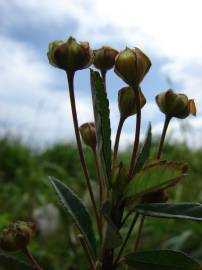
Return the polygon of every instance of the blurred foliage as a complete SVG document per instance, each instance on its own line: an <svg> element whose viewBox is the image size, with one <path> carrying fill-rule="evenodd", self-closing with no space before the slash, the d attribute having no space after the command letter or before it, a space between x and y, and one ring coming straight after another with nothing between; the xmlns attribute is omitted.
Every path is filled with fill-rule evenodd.
<svg viewBox="0 0 202 270"><path fill-rule="evenodd" d="M45 236L39 232L37 237L31 246L32 252L46 269L53 270L72 270L77 269L78 262L83 265L82 269L87 269L79 244L74 234L75 229L71 221L67 219L59 205L52 190L49 185L47 176L52 175L68 184L88 205L88 196L85 191L85 183L76 147L73 145L56 145L48 149L41 151L35 151L17 141L13 141L5 138L0 140L0 183L1 187L0 192L0 230L11 221L19 219L28 220L33 220L33 210L51 203L59 208L60 214L60 221L57 229L53 232ZM200 241L200 236L202 233L202 228L200 223L147 218L143 233L143 237L141 241L141 248L164 248L181 249L191 254L202 261L202 245ZM189 176L180 184L174 190L170 190L170 201L175 201L202 202L202 168L201 164L202 156L202 149L194 150L189 148L184 144L166 144L164 150L166 154L163 158L174 161L186 161L189 165ZM93 183L94 190L96 193L96 173L94 167L94 162L90 150L85 149L85 153L90 173ZM127 165L131 148L120 154ZM156 148L156 142L153 145L153 157L155 156ZM131 245L132 247L134 237L131 237Z"/></svg>

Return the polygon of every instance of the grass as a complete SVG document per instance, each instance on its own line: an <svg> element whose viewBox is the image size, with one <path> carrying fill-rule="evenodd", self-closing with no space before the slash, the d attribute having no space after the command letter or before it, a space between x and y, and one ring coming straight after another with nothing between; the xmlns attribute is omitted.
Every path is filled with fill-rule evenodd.
<svg viewBox="0 0 202 270"><path fill-rule="evenodd" d="M40 152L32 150L18 142L5 138L0 140L0 203L1 207L0 222L0 229L4 228L9 222L19 219L28 220L32 219L33 211L48 204L58 207L60 214L59 224L56 230L45 237L39 232L36 238L31 245L32 252L46 269L53 270L69 270L77 269L78 260L85 270L85 263L83 260L82 252L74 235L75 228L59 206L56 197L49 185L48 180L48 175L52 175L62 180L69 186L88 204L88 197L85 191L85 183L78 156L77 151L74 145L56 145ZM193 255L202 262L202 245L200 239L202 232L202 228L200 223L186 222L179 222L147 218L140 247L143 248L166 248L181 249ZM202 149L196 150L191 150L184 144L171 145L167 144L164 150L166 154L163 158L176 161L181 160L189 163L189 175L185 181L170 192L170 201L187 201L202 202L202 169L201 165L202 155ZM93 159L89 150L87 148L85 153L92 180L96 178ZM128 151L121 154L126 163L129 160ZM96 190L96 182L93 181L94 190ZM155 152L155 143L153 149L153 157ZM133 237L130 244L133 245Z"/></svg>

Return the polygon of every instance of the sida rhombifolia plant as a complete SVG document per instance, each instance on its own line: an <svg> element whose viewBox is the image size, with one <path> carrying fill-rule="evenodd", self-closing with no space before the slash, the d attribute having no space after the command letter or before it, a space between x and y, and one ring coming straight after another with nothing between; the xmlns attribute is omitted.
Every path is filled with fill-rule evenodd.
<svg viewBox="0 0 202 270"><path fill-rule="evenodd" d="M91 212L72 190L61 181L53 177L48 178L67 214L71 216L79 234L77 236L80 241L89 269L96 270L136 269L141 270L201 270L202 266L194 259L182 252L171 250L158 250L156 246L151 250L139 251L141 236L145 218L149 216L160 218L165 218L198 221L202 221L202 205L198 203L166 203L168 196L167 190L182 181L187 174L187 166L184 162L166 160L161 158L166 132L173 117L183 119L191 115L197 115L194 101L183 94L179 94L170 89L156 96L156 102L160 110L165 116L165 120L158 148L156 150L156 156L151 159L150 152L152 136L150 123L148 128L144 143L140 147L141 109L146 105L146 100L140 85L151 66L151 60L138 48L127 48L120 52L110 47L105 47L95 50L90 49L88 42L77 42L74 38L70 37L67 42L55 41L49 44L48 57L50 64L65 71L67 75L68 87L76 140L85 182L92 205ZM29 252L27 247L34 230L31 223L18 222L11 225L1 233L0 245L3 250L12 251L21 250L30 260L31 266L0 254L0 262L6 270L15 269L21 270L42 269ZM98 71L90 68L90 77L94 116L94 122L79 124L75 99L74 78L77 71L90 67L92 64ZM111 134L109 102L107 96L108 86L106 82L107 71L114 67L115 73L128 85L118 91L118 104L120 115L114 146L111 143ZM119 143L123 126L129 117L134 117L135 130L133 147L129 164L119 158ZM91 148L97 174L98 196L95 196L83 149L83 144ZM134 244L128 246L128 240L135 235ZM78 264L78 269L82 269L82 265Z"/></svg>

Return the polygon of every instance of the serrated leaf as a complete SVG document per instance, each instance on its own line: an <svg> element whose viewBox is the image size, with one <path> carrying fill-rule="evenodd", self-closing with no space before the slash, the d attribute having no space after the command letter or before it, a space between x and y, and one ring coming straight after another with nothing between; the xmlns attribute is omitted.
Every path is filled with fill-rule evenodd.
<svg viewBox="0 0 202 270"><path fill-rule="evenodd" d="M135 210L140 213L146 216L149 216L161 218L165 218L180 219L185 220L202 221L202 204L198 203L183 203L171 204L155 203L151 203L149 204L140 204L135 207Z"/></svg>
<svg viewBox="0 0 202 270"><path fill-rule="evenodd" d="M149 123L149 125L146 136L144 144L140 153L138 157L135 169L135 172L138 173L143 167L145 163L149 157L151 148L152 135L151 128L151 123Z"/></svg>
<svg viewBox="0 0 202 270"><path fill-rule="evenodd" d="M36 270L36 268L21 261L13 257L7 256L3 255L5 254L0 254L0 269L5 270Z"/></svg>
<svg viewBox="0 0 202 270"><path fill-rule="evenodd" d="M201 270L201 268L200 264L189 256L182 252L169 250L155 250L153 251L140 251L136 252L126 255L124 260L127 265L137 270Z"/></svg>
<svg viewBox="0 0 202 270"><path fill-rule="evenodd" d="M53 177L49 177L50 181L58 196L60 201L67 212L72 218L77 226L84 237L88 246L90 252L93 258L96 259L96 243L94 234L92 226L92 222L89 214L86 208L82 202L76 195L67 186L57 179Z"/></svg>
<svg viewBox="0 0 202 270"><path fill-rule="evenodd" d="M110 187L111 167L111 131L109 113L110 115L109 107L109 103L104 87L102 80L98 72L91 70L91 87L93 104L94 114L95 121L96 125L97 141L98 151L101 159L102 167L103 174L105 179L105 183L107 187Z"/></svg>
<svg viewBox="0 0 202 270"><path fill-rule="evenodd" d="M184 176L186 176L187 165L183 163L179 162L170 162L163 160L159 161L155 161L144 166L144 169L139 172L135 177L128 185L123 196L129 201L129 205L131 202L131 200L137 199L146 194L166 189L177 184Z"/></svg>
<svg viewBox="0 0 202 270"><path fill-rule="evenodd" d="M108 249L113 249L119 247L122 243L122 237L120 234L118 229L115 225L111 219L110 215L111 211L111 205L109 201L105 202L101 210L103 215L105 218L107 222L107 225L104 240L104 247Z"/></svg>

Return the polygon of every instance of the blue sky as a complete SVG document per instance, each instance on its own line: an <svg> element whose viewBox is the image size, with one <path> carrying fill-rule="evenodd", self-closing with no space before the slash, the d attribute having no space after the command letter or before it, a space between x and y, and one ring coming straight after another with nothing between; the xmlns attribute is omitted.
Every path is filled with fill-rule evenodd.
<svg viewBox="0 0 202 270"><path fill-rule="evenodd" d="M0 74L0 135L9 134L20 137L27 143L34 145L48 145L58 141L74 140L73 128L66 86L66 78L64 72L49 66L46 55L48 43L55 39L66 39L71 35L81 41L85 40L89 41L92 48L98 48L103 45L109 45L119 50L123 50L126 46L131 47L139 47L149 56L153 64L149 73L142 84L142 89L147 99L147 104L143 110L142 138L148 122L152 122L153 132L158 135L162 128L163 115L159 111L155 103L155 95L166 90L171 86L178 92L185 93L191 98L195 98L198 110L198 116L194 118L190 116L188 120L180 121L176 120L172 122L168 134L171 139L186 140L193 147L201 145L202 121L202 40L201 32L202 18L200 13L202 9L202 0L143 0L139 1L135 0L45 0L0 0L0 37L1 51ZM76 92L79 120L80 124L93 119L89 80L89 70L77 72L76 79ZM107 79L108 95L110 99L112 126L112 139L114 139L119 115L117 104L117 90L126 85L111 71ZM121 142L122 148L133 140L134 128L134 117L127 121L124 128Z"/></svg>

